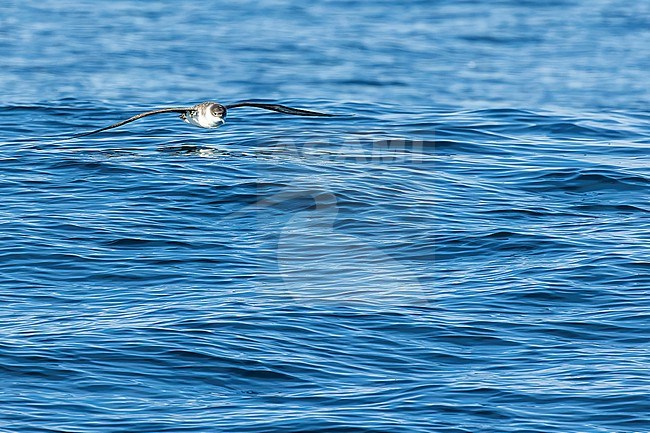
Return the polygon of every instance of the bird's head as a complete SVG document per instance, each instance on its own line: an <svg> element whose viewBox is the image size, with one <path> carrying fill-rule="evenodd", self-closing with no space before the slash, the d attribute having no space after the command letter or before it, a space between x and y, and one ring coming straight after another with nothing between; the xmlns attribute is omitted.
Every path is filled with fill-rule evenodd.
<svg viewBox="0 0 650 433"><path fill-rule="evenodd" d="M227 110L225 106L217 103L209 103L206 107L205 114L205 118L209 121L210 125L209 127L214 128L221 126L225 123L225 118L227 114Z"/></svg>

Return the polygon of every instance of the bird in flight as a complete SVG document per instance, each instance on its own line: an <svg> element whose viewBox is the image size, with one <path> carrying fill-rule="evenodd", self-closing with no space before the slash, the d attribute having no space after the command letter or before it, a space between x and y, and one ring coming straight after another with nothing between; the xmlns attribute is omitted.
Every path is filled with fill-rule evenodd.
<svg viewBox="0 0 650 433"><path fill-rule="evenodd" d="M91 131L73 135L72 138L78 138L94 134L121 126L148 116L164 113L180 113L180 118L187 123L204 128L216 128L224 124L228 110L243 107L253 107L293 115L302 116L325 117L332 117L336 115L288 107L283 105L251 102L241 102L230 105L224 105L214 102L209 101L200 103L191 107L171 107L158 109L138 114L127 119L105 127Z"/></svg>

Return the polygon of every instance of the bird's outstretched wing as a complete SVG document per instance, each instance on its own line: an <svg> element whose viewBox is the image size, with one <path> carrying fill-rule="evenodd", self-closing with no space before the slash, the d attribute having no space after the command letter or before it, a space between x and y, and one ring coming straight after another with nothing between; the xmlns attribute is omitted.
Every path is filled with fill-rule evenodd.
<svg viewBox="0 0 650 433"><path fill-rule="evenodd" d="M336 115L312 111L301 109L293 108L282 105L276 104L272 104L249 102L245 101L226 106L227 109L242 107L252 107L259 108L282 113L300 116L311 116L332 117L336 116Z"/></svg>
<svg viewBox="0 0 650 433"><path fill-rule="evenodd" d="M193 107L173 107L171 108L164 108L141 113L132 117L114 124L95 130L87 132L74 135L70 138L78 138L101 132L110 129L118 127L137 120L145 117L157 114L164 113L172 112L183 113L193 109Z"/></svg>

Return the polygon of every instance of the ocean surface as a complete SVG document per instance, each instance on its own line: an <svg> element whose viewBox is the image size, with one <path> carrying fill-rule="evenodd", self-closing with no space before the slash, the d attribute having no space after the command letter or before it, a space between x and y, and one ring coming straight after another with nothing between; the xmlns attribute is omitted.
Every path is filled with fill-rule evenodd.
<svg viewBox="0 0 650 433"><path fill-rule="evenodd" d="M0 432L114 433L206 432L475 433L482 432L650 432L650 2L614 0L493 1L269 0L231 2L8 0L0 10ZM191 105L207 100L229 104L244 100L279 103L338 115L330 118L297 117L249 108L230 110L225 126L211 131L185 124L174 114L160 114L86 138L68 138L158 107Z"/></svg>

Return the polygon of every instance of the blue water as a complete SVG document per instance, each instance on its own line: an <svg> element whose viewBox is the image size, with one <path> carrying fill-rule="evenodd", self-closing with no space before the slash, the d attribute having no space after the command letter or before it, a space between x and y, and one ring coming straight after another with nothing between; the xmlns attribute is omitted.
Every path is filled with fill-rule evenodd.
<svg viewBox="0 0 650 433"><path fill-rule="evenodd" d="M650 3L618 0L492 1L379 1L375 0L188 2L9 0L0 9L0 433L11 432L650 432L650 112ZM149 109L215 100L227 104L252 99L338 114L339 118L302 118L251 109L232 110L225 126L211 131L184 124L174 114L152 117L100 134L69 141L64 138L113 123Z"/></svg>

